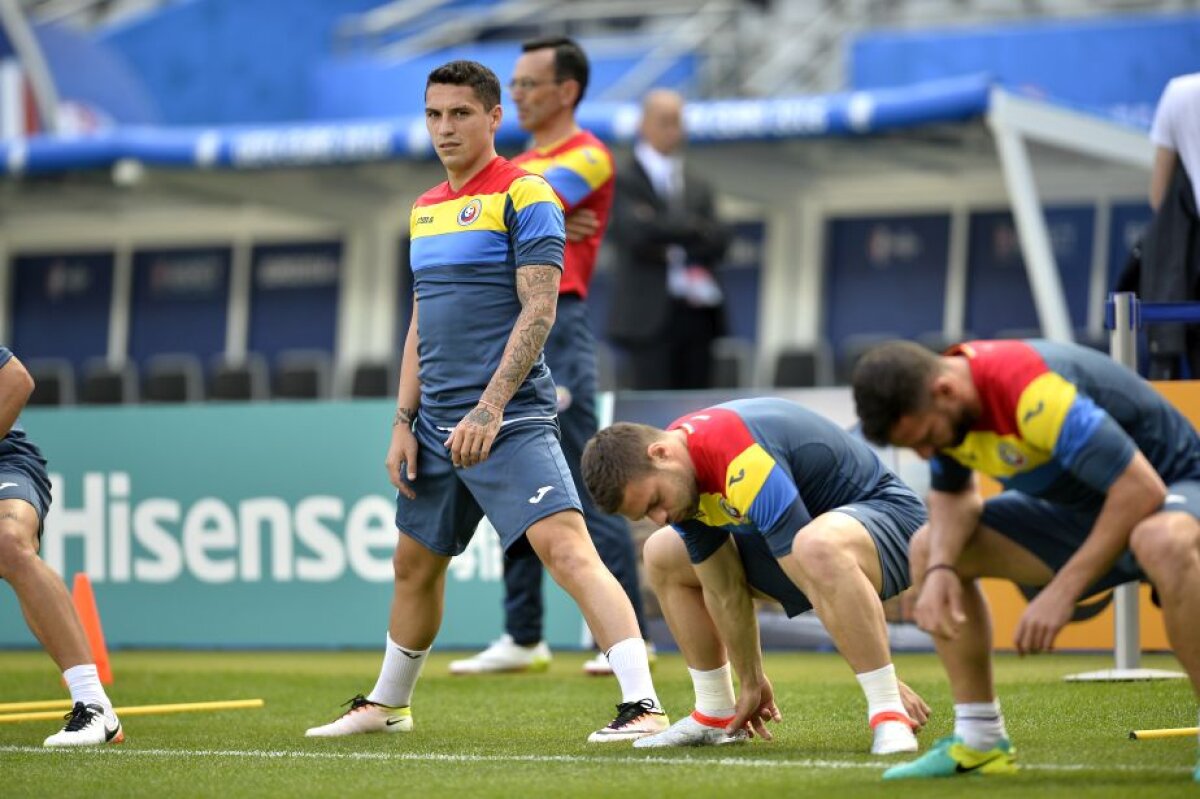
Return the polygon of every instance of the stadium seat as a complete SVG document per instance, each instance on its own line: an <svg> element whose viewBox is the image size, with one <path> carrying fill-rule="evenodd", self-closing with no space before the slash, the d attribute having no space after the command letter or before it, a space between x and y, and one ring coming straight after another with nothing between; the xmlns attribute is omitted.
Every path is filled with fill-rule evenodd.
<svg viewBox="0 0 1200 799"><path fill-rule="evenodd" d="M736 337L721 337L714 340L711 345L712 369L712 388L743 388L752 384L754 367L754 348L752 343L744 339Z"/></svg>
<svg viewBox="0 0 1200 799"><path fill-rule="evenodd" d="M23 363L36 384L34 390L27 404L33 406L50 406L74 404L76 400L76 393L74 369L68 360L55 358L38 358Z"/></svg>
<svg viewBox="0 0 1200 799"><path fill-rule="evenodd" d="M277 399L326 399L330 397L331 372L332 370L330 353L320 350L294 350L281 353L277 361L273 377L273 389L272 396Z"/></svg>
<svg viewBox="0 0 1200 799"><path fill-rule="evenodd" d="M265 361L258 353L249 353L241 360L229 360L223 357L218 358L213 364L209 386L208 396L209 400L226 401L253 401L268 399L268 373Z"/></svg>
<svg viewBox="0 0 1200 799"><path fill-rule="evenodd" d="M792 346L783 348L776 356L773 383L774 387L787 388L806 388L820 386L829 384L829 348L824 341L812 346Z"/></svg>
<svg viewBox="0 0 1200 799"><path fill-rule="evenodd" d="M859 358L870 349L884 342L904 338L896 333L864 333L848 336L842 341L836 369L836 380L838 385L845 385L849 384L853 369Z"/></svg>
<svg viewBox="0 0 1200 799"><path fill-rule="evenodd" d="M398 367L391 361L372 361L360 363L353 369L348 395L354 398L383 398L395 395L398 383Z"/></svg>
<svg viewBox="0 0 1200 799"><path fill-rule="evenodd" d="M196 402L203 400L203 370L199 360L196 356L184 353L156 355L148 360L144 370L142 389L142 399L146 402L169 403Z"/></svg>
<svg viewBox="0 0 1200 799"><path fill-rule="evenodd" d="M113 405L138 402L139 396L137 369L133 363L127 363L117 366L111 365L106 359L93 359L85 365L79 391L79 400L81 404L104 405Z"/></svg>

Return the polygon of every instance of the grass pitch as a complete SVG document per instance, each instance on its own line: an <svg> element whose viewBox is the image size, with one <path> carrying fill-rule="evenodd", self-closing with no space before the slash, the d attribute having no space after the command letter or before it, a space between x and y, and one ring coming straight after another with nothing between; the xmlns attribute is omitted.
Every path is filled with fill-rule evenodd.
<svg viewBox="0 0 1200 799"><path fill-rule="evenodd" d="M1063 674L1110 666L1105 656L1000 657L996 663L1000 694L1024 772L1013 778L966 778L933 782L881 783L880 772L893 761L870 756L864 701L847 666L834 654L769 653L766 661L785 720L775 727L775 741L712 749L643 752L626 744L588 745L585 736L609 720L618 697L614 679L582 676L583 654L557 654L548 674L483 677L449 677L447 654L435 654L425 670L414 701L413 733L307 741L304 729L337 716L339 703L372 688L380 653L187 653L119 652L112 657L116 683L110 691L118 705L263 697L265 709L128 718L124 745L77 751L43 750L40 741L55 730L55 722L0 723L0 797L52 796L83 790L89 797L298 796L412 795L422 797L579 797L834 796L941 797L945 796L1200 797L1200 787L1190 779L1198 748L1194 738L1128 741L1131 729L1195 726L1198 711L1186 681L1114 684L1064 684ZM0 703L66 696L59 678L46 655L34 652L0 653ZM920 737L923 749L952 729L952 707L942 671L932 654L898 656L899 673L934 706L935 717ZM674 719L691 710L692 692L681 658L665 654L654 672L660 693ZM1175 668L1173 658L1146 657L1148 667Z"/></svg>

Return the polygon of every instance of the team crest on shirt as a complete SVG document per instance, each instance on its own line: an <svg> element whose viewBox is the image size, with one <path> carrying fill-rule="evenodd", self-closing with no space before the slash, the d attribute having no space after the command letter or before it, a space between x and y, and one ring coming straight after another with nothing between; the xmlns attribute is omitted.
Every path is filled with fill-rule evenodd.
<svg viewBox="0 0 1200 799"><path fill-rule="evenodd" d="M718 503L723 511L732 519L740 523L745 521L745 520L739 509L731 505L724 496L718 498Z"/></svg>
<svg viewBox="0 0 1200 799"><path fill-rule="evenodd" d="M465 227L470 226L478 219L482 212L482 203L480 199L476 198L466 205L459 213L457 219L459 225Z"/></svg>
<svg viewBox="0 0 1200 799"><path fill-rule="evenodd" d="M1005 441L998 443L998 456L1004 463L1011 467L1018 469L1022 467L1027 463L1024 454L1014 445Z"/></svg>

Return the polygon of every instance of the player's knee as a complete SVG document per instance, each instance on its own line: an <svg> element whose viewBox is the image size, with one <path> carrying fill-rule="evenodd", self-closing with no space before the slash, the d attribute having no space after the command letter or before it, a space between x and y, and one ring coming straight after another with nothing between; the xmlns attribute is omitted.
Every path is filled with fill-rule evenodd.
<svg viewBox="0 0 1200 799"><path fill-rule="evenodd" d="M393 557L393 567L395 582L412 586L421 586L428 585L436 581L440 575L440 571L435 563L419 557L414 557L412 552L398 546Z"/></svg>
<svg viewBox="0 0 1200 799"><path fill-rule="evenodd" d="M1152 516L1135 526L1130 539L1130 548L1141 566L1151 577L1160 580L1173 574L1190 569L1195 569L1200 563L1200 526L1193 517L1173 514Z"/></svg>
<svg viewBox="0 0 1200 799"><path fill-rule="evenodd" d="M5 519L0 521L0 577L6 578L28 567L38 557L36 548L29 536L22 526L11 520Z"/></svg>
<svg viewBox="0 0 1200 799"><path fill-rule="evenodd" d="M667 584L682 566L690 567L685 545L679 535L672 528L662 528L650 536L644 544L643 555L647 579L655 588Z"/></svg>
<svg viewBox="0 0 1200 799"><path fill-rule="evenodd" d="M843 575L847 567L853 565L855 559L846 552L844 544L836 536L825 530L806 528L796 535L793 542L792 555L807 578L818 583L836 580Z"/></svg>

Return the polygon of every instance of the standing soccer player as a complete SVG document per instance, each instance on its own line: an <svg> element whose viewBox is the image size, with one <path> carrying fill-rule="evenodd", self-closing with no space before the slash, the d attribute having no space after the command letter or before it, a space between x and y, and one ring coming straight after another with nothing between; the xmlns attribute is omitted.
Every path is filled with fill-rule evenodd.
<svg viewBox="0 0 1200 799"><path fill-rule="evenodd" d="M375 689L350 701L350 709L332 723L306 731L310 738L412 730L411 695L441 622L446 569L452 557L464 551L485 512L499 533L508 556L527 554L530 547L579 606L597 641L605 647L623 695L615 720L588 736L591 742L631 740L663 730L669 724L652 685L645 647L629 600L599 558L584 525L578 498L557 440L555 388L541 352L555 318L565 236L561 207L549 184L497 156L493 139L501 120L500 85L494 73L477 62L454 61L430 72L425 90L426 126L449 179L418 198L411 215L414 305L401 368L397 412L385 466L399 491L396 520L399 536L394 558L395 582L384 661Z"/></svg>
<svg viewBox="0 0 1200 799"><path fill-rule="evenodd" d="M87 639L63 580L38 556L44 517L51 504L50 484L45 461L36 447L27 438L17 420L35 385L22 363L5 347L0 346L0 576L13 587L29 627L61 671L74 703L62 730L43 741L46 747L84 746L123 742L123 729L100 681Z"/></svg>
<svg viewBox="0 0 1200 799"><path fill-rule="evenodd" d="M920 499L894 476L865 443L814 413L785 400L762 398L729 402L684 416L665 429L621 422L598 433L586 448L582 464L587 486L600 506L633 519L648 518L663 527L645 545L647 575L689 668L696 696L695 711L662 733L635 742L637 747L690 746L732 743L753 732L770 739L764 722L780 719L771 684L764 674L752 593L779 600L790 617L814 608L860 683L867 700L874 755L917 751L913 729L926 722L928 706L898 680L891 660L882 600L908 588L908 540L926 519ZM730 666L736 669L742 689L735 702Z"/></svg>
<svg viewBox="0 0 1200 799"><path fill-rule="evenodd" d="M567 38L544 38L527 41L515 66L510 87L521 127L532 135L534 147L513 159L513 163L544 177L556 193L566 213L567 240L555 322L545 345L545 358L556 384L562 449L583 508L586 525L601 558L620 583L633 606L640 630L646 630L638 579L636 555L628 526L620 517L598 511L584 488L578 467L586 441L597 431L595 396L597 387L595 343L585 302L598 251L608 220L615 183L612 157L606 146L591 133L578 127L574 112L586 92L590 70L586 55L576 42ZM543 640L543 566L533 557L505 561L505 635L474 657L450 663L452 674L470 674L540 670L549 664L550 652ZM589 674L611 674L607 660L601 653L583 665Z"/></svg>
<svg viewBox="0 0 1200 799"><path fill-rule="evenodd" d="M1170 643L1200 696L1200 500L1200 438L1189 422L1145 381L1104 355L1075 345L1015 340L965 343L939 356L908 342L891 342L868 352L857 364L852 378L857 409L867 438L910 448L931 462L930 522L912 539L911 560L914 583L921 587L914 614L920 626L932 634L948 675L955 703L955 731L923 757L885 772L885 779L1012 773L1017 765L994 689L991 658L991 618L976 578L993 577L1042 588L1023 613L1014 635L1017 652L1031 654L1050 650L1078 600L1128 581L1149 578L1159 594ZM999 479L1007 491L982 502L972 479L975 470Z"/></svg>

